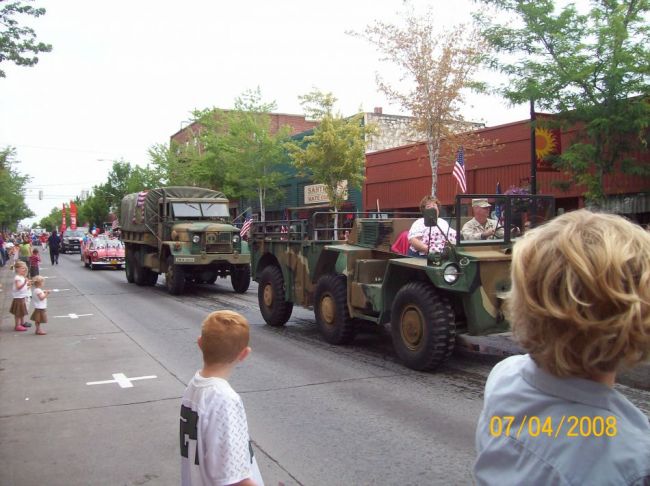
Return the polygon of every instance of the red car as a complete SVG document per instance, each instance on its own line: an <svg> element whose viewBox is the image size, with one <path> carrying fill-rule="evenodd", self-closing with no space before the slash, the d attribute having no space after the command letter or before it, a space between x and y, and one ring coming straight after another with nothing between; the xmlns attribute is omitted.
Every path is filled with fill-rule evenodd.
<svg viewBox="0 0 650 486"><path fill-rule="evenodd" d="M125 262L125 252L123 243L120 240L103 237L91 238L87 243L82 245L81 255L81 259L85 266L89 267L93 270L102 266L107 266L117 268L124 268Z"/></svg>

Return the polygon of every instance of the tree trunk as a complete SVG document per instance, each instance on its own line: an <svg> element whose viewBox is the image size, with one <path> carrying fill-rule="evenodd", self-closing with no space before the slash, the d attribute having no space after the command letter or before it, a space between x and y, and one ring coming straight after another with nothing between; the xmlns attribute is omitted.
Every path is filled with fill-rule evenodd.
<svg viewBox="0 0 650 486"><path fill-rule="evenodd" d="M258 190L260 209L260 220L261 222L265 222L265 218L264 197L264 189L261 187L259 187Z"/></svg>
<svg viewBox="0 0 650 486"><path fill-rule="evenodd" d="M334 208L334 240L338 240L338 208L336 205Z"/></svg>
<svg viewBox="0 0 650 486"><path fill-rule="evenodd" d="M437 197L437 182L438 176L439 154L439 143L434 142L432 139L427 142L427 147L432 174L431 196Z"/></svg>

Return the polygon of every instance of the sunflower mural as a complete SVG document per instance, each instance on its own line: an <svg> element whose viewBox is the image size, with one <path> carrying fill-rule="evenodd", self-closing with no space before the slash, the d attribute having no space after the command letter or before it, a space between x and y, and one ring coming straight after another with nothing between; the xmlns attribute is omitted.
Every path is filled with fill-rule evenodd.
<svg viewBox="0 0 650 486"><path fill-rule="evenodd" d="M537 171L555 171L552 164L548 159L550 157L561 153L561 147L560 130L539 127L535 129L535 144L537 164Z"/></svg>

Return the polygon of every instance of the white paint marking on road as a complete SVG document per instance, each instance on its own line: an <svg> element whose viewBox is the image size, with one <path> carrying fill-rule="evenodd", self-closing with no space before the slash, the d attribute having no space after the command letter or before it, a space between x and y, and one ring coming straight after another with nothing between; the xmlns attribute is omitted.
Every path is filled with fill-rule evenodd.
<svg viewBox="0 0 650 486"><path fill-rule="evenodd" d="M72 319L77 319L80 317L88 316L92 316L94 314L77 314L71 313L71 314L59 316L53 316L56 318L64 318L66 317Z"/></svg>
<svg viewBox="0 0 650 486"><path fill-rule="evenodd" d="M52 289L53 292L57 292L68 291L71 289Z"/></svg>
<svg viewBox="0 0 650 486"><path fill-rule="evenodd" d="M130 378L126 377L123 373L116 373L112 375L114 379L112 380L108 380L92 382L87 382L86 385L94 385L116 383L122 388L130 388L135 386L131 382L133 381L149 379L154 379L158 377L156 375L152 375L137 377Z"/></svg>

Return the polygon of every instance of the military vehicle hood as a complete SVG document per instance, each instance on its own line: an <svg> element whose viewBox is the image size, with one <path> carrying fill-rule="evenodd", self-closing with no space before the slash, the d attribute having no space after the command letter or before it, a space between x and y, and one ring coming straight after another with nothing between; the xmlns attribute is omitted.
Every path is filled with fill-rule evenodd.
<svg viewBox="0 0 650 486"><path fill-rule="evenodd" d="M173 225L173 229L177 231L198 232L239 232L240 229L230 224L210 222L180 222Z"/></svg>

